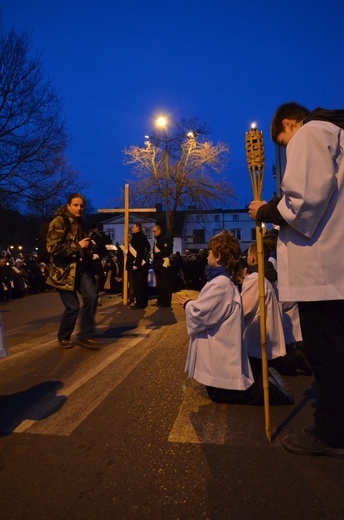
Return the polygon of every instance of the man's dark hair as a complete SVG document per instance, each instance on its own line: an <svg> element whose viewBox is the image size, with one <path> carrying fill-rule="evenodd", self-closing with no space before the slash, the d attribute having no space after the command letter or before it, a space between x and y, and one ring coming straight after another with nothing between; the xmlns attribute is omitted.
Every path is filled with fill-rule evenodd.
<svg viewBox="0 0 344 520"><path fill-rule="evenodd" d="M284 131L284 127L282 121L287 118L298 122L303 121L310 112L307 108L295 102L291 102L282 105L278 107L272 120L271 125L271 137L274 142L277 142L277 139L280 133Z"/></svg>
<svg viewBox="0 0 344 520"><path fill-rule="evenodd" d="M155 225L155 227L159 228L160 231L163 232L163 225L160 223L162 222L156 221L154 225Z"/></svg>
<svg viewBox="0 0 344 520"><path fill-rule="evenodd" d="M135 222L134 224L141 232L143 229L142 224L139 222Z"/></svg>
<svg viewBox="0 0 344 520"><path fill-rule="evenodd" d="M73 199L77 198L81 198L83 201L85 206L86 204L86 198L80 193L72 193L68 198L68 204L71 204Z"/></svg>

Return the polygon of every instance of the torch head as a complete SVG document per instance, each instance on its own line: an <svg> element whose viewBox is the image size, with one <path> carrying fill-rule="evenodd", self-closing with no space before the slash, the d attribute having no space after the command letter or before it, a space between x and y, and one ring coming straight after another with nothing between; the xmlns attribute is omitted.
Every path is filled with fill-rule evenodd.
<svg viewBox="0 0 344 520"><path fill-rule="evenodd" d="M248 166L250 171L260 170L264 169L265 156L264 155L264 149L263 132L254 127L252 127L250 131L246 133L246 154Z"/></svg>

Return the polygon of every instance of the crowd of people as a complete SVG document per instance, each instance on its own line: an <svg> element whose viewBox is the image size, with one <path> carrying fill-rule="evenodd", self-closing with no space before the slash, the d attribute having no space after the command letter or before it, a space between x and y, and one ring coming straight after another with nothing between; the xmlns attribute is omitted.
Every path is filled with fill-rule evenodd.
<svg viewBox="0 0 344 520"><path fill-rule="evenodd" d="M49 272L49 266L44 262L39 261L37 254L33 252L26 256L20 252L15 259L9 250L3 250L0 255L0 301L6 302L16 298L21 298L29 294L36 294L41 292L45 292L48 288L46 282Z"/></svg>
<svg viewBox="0 0 344 520"><path fill-rule="evenodd" d="M50 269L49 262L41 261L37 252L19 253L15 258L9 250L3 250L0 254L0 301L6 302L32 294L36 294L52 290L52 287L46 284ZM196 252L190 252L187 248L182 255L179 251L170 254L170 281L172 293L184 289L200 290L206 282L205 268L207 261L207 256L203 248ZM123 255L120 249L116 251L107 251L103 257L94 259L94 266L96 282L98 291L111 294L122 295L123 291L123 272L124 264ZM151 274L148 278L149 293L153 293L156 286L155 276ZM133 303L135 299L131 284L129 282L129 303ZM147 266L149 270L153 271L152 261L148 260Z"/></svg>

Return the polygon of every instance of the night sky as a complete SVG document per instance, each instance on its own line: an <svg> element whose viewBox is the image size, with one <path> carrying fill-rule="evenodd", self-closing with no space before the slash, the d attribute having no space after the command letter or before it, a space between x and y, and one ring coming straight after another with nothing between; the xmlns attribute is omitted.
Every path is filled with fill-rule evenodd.
<svg viewBox="0 0 344 520"><path fill-rule="evenodd" d="M238 197L234 207L241 208L253 197L246 163L245 134L253 120L264 133L266 158L264 198L271 198L275 183L271 175L275 149L269 138L270 121L278 105L290 101L296 101L308 107L343 108L344 76L343 56L344 46L343 32L344 4L342 0L313 1L305 0L291 0L287 2L240 0L176 0L172 2L161 0L0 0L3 22L7 29L26 30L32 35L33 50L40 53L46 78L50 79L62 101L70 140L68 152L72 165L92 186L84 192L95 209L115 207L126 182L130 182L130 166L123 166L123 149L135 145L144 146L144 135L151 131L155 117L162 113L173 121L195 117L206 122L210 130L209 138L214 144L220 141L230 145L230 162L225 174L232 183Z"/></svg>

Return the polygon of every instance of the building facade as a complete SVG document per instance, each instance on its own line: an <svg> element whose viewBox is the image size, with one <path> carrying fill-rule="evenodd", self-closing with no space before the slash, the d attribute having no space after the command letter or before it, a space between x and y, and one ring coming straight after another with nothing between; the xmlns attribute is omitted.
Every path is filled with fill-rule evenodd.
<svg viewBox="0 0 344 520"><path fill-rule="evenodd" d="M196 252L200 249L206 249L209 241L211 237L225 229L232 232L238 239L241 244L241 248L244 252L255 239L255 223L249 218L247 208L245 209L226 209L204 210L188 209L190 210L178 212L178 225L174 235L174 252L179 251L182 253L187 249L192 252ZM113 244L120 245L124 243L124 214L115 214L117 215L102 222L104 232L111 238ZM140 214L130 213L130 227L135 222L140 222L149 241L152 247L154 240L152 230L156 221L156 216L153 214Z"/></svg>

